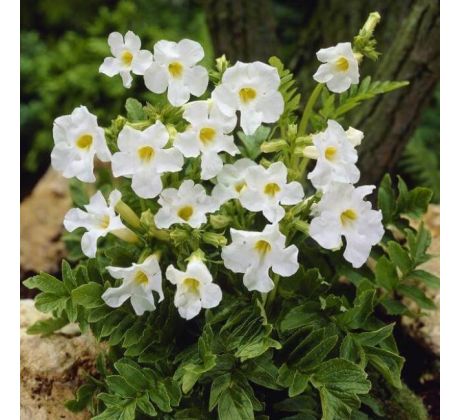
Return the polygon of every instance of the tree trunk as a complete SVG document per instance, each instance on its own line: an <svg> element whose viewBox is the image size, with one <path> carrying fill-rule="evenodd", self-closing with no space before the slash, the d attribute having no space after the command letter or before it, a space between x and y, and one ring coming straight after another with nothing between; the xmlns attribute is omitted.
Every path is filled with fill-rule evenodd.
<svg viewBox="0 0 460 420"><path fill-rule="evenodd" d="M375 77L381 80L409 80L409 86L381 97L361 109L354 119L353 123L365 132L366 136L361 149L359 165L362 171L361 183L378 184L385 172L393 171L407 142L416 128L422 111L431 98L439 79L439 3L435 0L414 0L410 15L403 20L399 29L394 35L394 42L383 58Z"/></svg>
<svg viewBox="0 0 460 420"><path fill-rule="evenodd" d="M271 8L268 0L206 0L207 17L217 55L224 51L231 60L265 60L270 56L279 54L294 72L303 92L310 92L314 82L312 77L319 64L314 53L320 48L332 46L339 42L351 41L358 32L370 12L378 11L383 17L375 32L382 58L375 63L366 59L360 70L362 75L372 74L374 80L410 80L410 86L370 101L350 114L349 120L345 121L364 131L366 136L360 151L361 183L378 183L385 172L392 170L416 127L421 113L429 100L439 79L439 0L349 0L345 3L341 0L306 0L300 3L296 0L274 1ZM271 13L272 9L276 11L277 25ZM282 47L278 49L277 36ZM277 26L277 35L273 30Z"/></svg>
<svg viewBox="0 0 460 420"><path fill-rule="evenodd" d="M265 61L271 56L277 54L278 46L275 29L275 23L270 0L204 0L207 22L211 33L216 57L225 54L231 62L239 61L254 61L258 60Z"/></svg>

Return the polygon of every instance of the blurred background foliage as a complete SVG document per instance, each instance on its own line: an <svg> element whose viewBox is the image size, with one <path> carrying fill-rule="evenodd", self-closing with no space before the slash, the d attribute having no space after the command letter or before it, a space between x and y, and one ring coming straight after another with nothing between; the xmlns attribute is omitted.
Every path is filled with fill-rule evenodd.
<svg viewBox="0 0 460 420"><path fill-rule="evenodd" d="M142 101L152 98L152 94L146 91L141 77L135 78L131 90L124 89L117 75L114 80L99 73L98 68L104 57L109 55L107 36L112 30L123 33L131 29L141 37L144 48L151 49L156 41L163 39L177 41L185 37L196 40L202 44L206 54L204 65L210 66L214 59L213 40L216 30L210 20L210 7L219 6L219 1L165 0L93 0L89 3L78 0L57 1L53 0L23 0L21 4L21 197L25 196L49 165L49 155L52 145L52 122L57 116L70 113L75 107L84 104L93 113L97 115L101 125L108 125L111 119L122 112L126 98L132 96ZM302 50L299 45L308 45L309 33L304 31L310 0L300 7L299 2L275 0L269 4L273 6L270 14L255 8L254 13L260 15L257 19L270 19L276 23L276 39L269 48L299 75L300 86L305 89L311 86L310 76L318 65L316 58L308 52L309 59L301 59L307 47ZM434 201L439 201L439 87L424 112L419 125L405 149L396 170L403 175L411 186L419 185L428 186L434 190ZM319 23L312 20L310 33L320 33L321 29L314 26ZM374 5L367 5L362 14L368 13ZM217 9L211 11L222 17L222 11ZM334 36L345 37L346 32ZM388 38L390 34L386 33L381 36Z"/></svg>

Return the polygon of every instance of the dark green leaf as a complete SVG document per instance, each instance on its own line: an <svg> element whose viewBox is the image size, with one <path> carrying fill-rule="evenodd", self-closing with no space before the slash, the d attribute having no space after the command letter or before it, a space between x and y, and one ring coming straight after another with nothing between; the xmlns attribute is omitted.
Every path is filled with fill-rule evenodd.
<svg viewBox="0 0 460 420"><path fill-rule="evenodd" d="M378 192L378 207L382 212L384 225L386 225L392 221L394 213L396 209L396 198L391 183L391 179L389 175L390 174L386 174L381 182Z"/></svg>
<svg viewBox="0 0 460 420"><path fill-rule="evenodd" d="M32 289L36 288L43 292L44 292L59 296L68 296L69 293L63 282L52 276L46 273L39 273L41 274L32 277L24 281L23 283L27 288Z"/></svg>
<svg viewBox="0 0 460 420"><path fill-rule="evenodd" d="M141 121L146 119L146 115L143 108L142 104L136 99L132 98L128 98L126 101L125 108L127 112L127 116L130 121L132 122L136 122Z"/></svg>
<svg viewBox="0 0 460 420"><path fill-rule="evenodd" d="M386 350L374 347L364 346L367 358L370 364L393 386L399 388L401 387L401 382L400 378L401 372L404 362L404 358L396 354Z"/></svg>
<svg viewBox="0 0 460 420"><path fill-rule="evenodd" d="M389 241L387 244L387 250L391 260L393 264L399 268L403 274L405 274L412 269L412 262L410 257L407 251L401 247L401 245L393 241Z"/></svg>
<svg viewBox="0 0 460 420"><path fill-rule="evenodd" d="M436 306L432 300L426 296L424 292L417 287L403 284L403 285L398 286L397 291L403 295L411 299L417 303L422 309L436 309Z"/></svg>
<svg viewBox="0 0 460 420"><path fill-rule="evenodd" d="M378 259L375 270L375 280L378 285L390 291L397 287L399 280L397 272L395 266L386 256L383 256Z"/></svg>
<svg viewBox="0 0 460 420"><path fill-rule="evenodd" d="M63 318L52 318L44 320L38 321L36 322L27 329L27 333L32 335L39 334L46 336L51 334L55 331L60 329L68 323L68 321L65 317Z"/></svg>
<svg viewBox="0 0 460 420"><path fill-rule="evenodd" d="M75 303L80 305L88 309L95 308L104 304L101 297L103 290L102 285L94 282L90 282L90 283L80 286L72 291L72 299Z"/></svg>

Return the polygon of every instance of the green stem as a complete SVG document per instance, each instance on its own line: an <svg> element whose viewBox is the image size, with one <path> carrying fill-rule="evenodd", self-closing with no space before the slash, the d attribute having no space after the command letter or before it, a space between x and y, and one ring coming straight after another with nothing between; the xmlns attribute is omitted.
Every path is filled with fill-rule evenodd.
<svg viewBox="0 0 460 420"><path fill-rule="evenodd" d="M315 88L309 98L304 110L299 127L298 136L302 136L302 135L306 134L307 129L309 120L314 106L321 92L324 84L319 83Z"/></svg>
<svg viewBox="0 0 460 420"><path fill-rule="evenodd" d="M265 305L266 311L268 314L270 310L274 300L275 300L277 292L277 289L279 281L279 276L280 275L276 274L273 277L274 287L268 294L266 298Z"/></svg>

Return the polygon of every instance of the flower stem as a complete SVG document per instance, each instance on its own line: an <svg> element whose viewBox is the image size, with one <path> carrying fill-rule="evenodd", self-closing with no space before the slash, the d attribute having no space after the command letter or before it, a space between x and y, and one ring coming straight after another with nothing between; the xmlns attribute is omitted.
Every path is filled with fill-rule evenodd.
<svg viewBox="0 0 460 420"><path fill-rule="evenodd" d="M269 313L271 309L271 307L275 299L277 293L277 289L279 281L279 276L280 275L276 274L273 277L274 287L267 295L265 303L266 312Z"/></svg>
<svg viewBox="0 0 460 420"><path fill-rule="evenodd" d="M307 130L310 117L314 106L321 92L324 84L319 83L315 88L309 98L305 107L300 123L298 131L298 135L301 136L305 134Z"/></svg>

